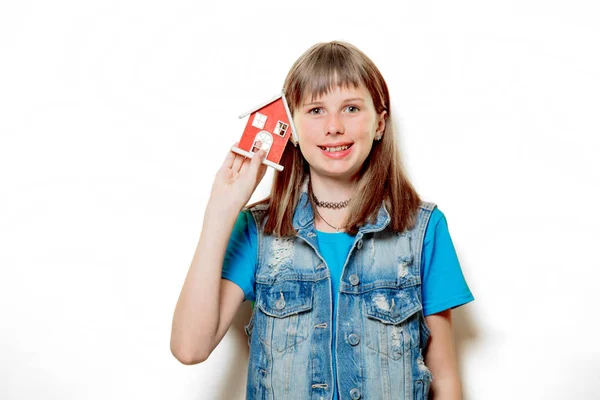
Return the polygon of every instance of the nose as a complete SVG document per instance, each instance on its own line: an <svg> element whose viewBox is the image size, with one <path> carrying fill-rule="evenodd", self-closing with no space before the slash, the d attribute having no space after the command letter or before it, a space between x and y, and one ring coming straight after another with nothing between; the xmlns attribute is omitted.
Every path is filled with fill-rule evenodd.
<svg viewBox="0 0 600 400"><path fill-rule="evenodd" d="M327 120L326 130L326 134L330 135L343 134L344 132L344 126L342 121L340 117L337 113L330 113Z"/></svg>

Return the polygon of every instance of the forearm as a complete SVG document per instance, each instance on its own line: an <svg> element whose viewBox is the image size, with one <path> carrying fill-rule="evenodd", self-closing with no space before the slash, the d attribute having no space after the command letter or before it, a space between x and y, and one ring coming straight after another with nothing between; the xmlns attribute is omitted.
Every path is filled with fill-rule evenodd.
<svg viewBox="0 0 600 400"><path fill-rule="evenodd" d="M209 201L205 214L200 238L176 306L173 319L171 338L171 349L174 355L183 362L190 363L195 363L206 359L216 344L215 339L220 319L221 281L222 266L227 245L230 236L239 211L234 207L226 207L213 201Z"/></svg>
<svg viewBox="0 0 600 400"><path fill-rule="evenodd" d="M462 392L455 351L452 330L452 325L451 310L445 310L445 311L432 315L426 317L426 322L431 330L430 342L425 357L425 364L429 367L433 377L430 390L434 400L462 400Z"/></svg>
<svg viewBox="0 0 600 400"><path fill-rule="evenodd" d="M457 374L456 376L449 376L438 378L435 376L430 389L432 396L431 398L434 400L462 400L462 390L459 378Z"/></svg>

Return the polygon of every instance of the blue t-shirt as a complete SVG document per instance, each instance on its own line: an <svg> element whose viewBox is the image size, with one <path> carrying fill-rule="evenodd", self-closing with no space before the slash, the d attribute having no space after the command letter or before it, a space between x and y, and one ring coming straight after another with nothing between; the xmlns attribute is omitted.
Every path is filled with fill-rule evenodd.
<svg viewBox="0 0 600 400"><path fill-rule="evenodd" d="M422 250L421 273L423 312L425 316L433 314L468 303L474 299L464 278L449 232L444 214L436 207L432 212L426 231ZM243 211L238 217L228 244L224 260L222 277L235 283L243 290L246 300L255 301L254 284L258 246L256 225L250 211ZM335 343L337 295L343 266L355 238L346 233L330 233L317 231L317 239L320 252L330 270L333 296L333 335L332 348ZM336 388L335 376L336 366L333 362L334 384ZM339 398L335 390L333 400Z"/></svg>

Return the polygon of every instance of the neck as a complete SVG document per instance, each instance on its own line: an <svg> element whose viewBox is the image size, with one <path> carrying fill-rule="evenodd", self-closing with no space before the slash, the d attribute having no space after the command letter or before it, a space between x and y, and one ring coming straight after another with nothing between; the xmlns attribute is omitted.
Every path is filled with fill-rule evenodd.
<svg viewBox="0 0 600 400"><path fill-rule="evenodd" d="M311 174L310 180L311 190L319 201L334 202L342 202L349 199L354 195L355 185L355 181L348 181L332 178L319 176L316 174ZM341 229L344 225L347 215L348 207L337 209L325 208L319 207L315 215L315 225L317 230L328 232L334 232L337 230L330 225L332 225Z"/></svg>
<svg viewBox="0 0 600 400"><path fill-rule="evenodd" d="M310 180L311 188L314 194L320 201L337 202L348 200L354 195L355 185L355 181L344 181L333 178L319 176L315 174L311 174Z"/></svg>

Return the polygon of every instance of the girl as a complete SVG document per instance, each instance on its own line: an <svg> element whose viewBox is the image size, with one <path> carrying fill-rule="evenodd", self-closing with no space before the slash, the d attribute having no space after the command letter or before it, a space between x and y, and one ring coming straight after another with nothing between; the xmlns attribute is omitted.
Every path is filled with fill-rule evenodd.
<svg viewBox="0 0 600 400"><path fill-rule="evenodd" d="M299 138L298 147L288 144L281 161L284 171L275 174L270 197L254 205L244 208L265 172L262 149L251 160L230 152L216 176L206 210L200 240L175 309L170 347L175 357L186 365L205 361L227 331L240 304L246 299L256 302L247 329L250 348L247 399L427 399L430 388L435 399L458 399L462 396L452 340L451 309L473 300L460 268L443 214L433 203L421 201L402 170L393 128L388 87L376 66L364 53L348 43L334 42L314 45L294 63L283 85Z"/></svg>

